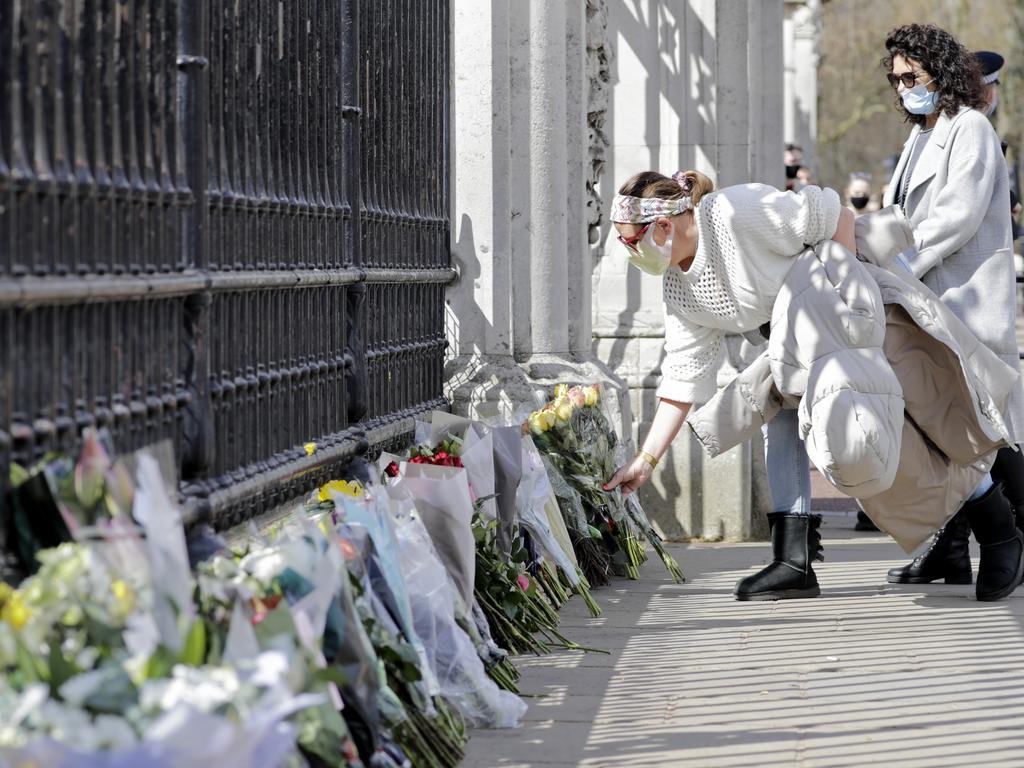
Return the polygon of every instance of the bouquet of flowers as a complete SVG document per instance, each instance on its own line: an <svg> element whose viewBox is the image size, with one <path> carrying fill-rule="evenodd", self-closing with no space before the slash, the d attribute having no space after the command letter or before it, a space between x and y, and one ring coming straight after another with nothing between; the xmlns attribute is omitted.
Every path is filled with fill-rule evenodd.
<svg viewBox="0 0 1024 768"><path fill-rule="evenodd" d="M295 642L275 636L274 648L227 659L222 644L192 601L195 584L190 572L183 531L154 458L140 457L132 510L136 522L108 520L100 534L83 543L69 542L37 552L38 572L16 588L0 586L0 665L4 672L0 695L4 711L13 713L0 730L0 751L4 761L17 764L189 766L207 762L231 766L275 766L296 753L297 726L290 720L300 712L319 705L324 698L314 690L310 668Z"/></svg>
<svg viewBox="0 0 1024 768"><path fill-rule="evenodd" d="M612 567L621 575L637 579L637 569L647 558L638 538L642 536L648 540L658 553L674 579L682 582L683 576L674 560L665 550L638 503L626 503L619 489L605 491L602 484L614 474L615 468L622 458L618 439L603 409L599 385L575 386L560 384L555 387L554 398L541 409L530 414L527 427L538 449L547 456L558 473L577 493L586 513L588 530L595 539L599 536L610 556ZM566 521L577 521L578 517L571 509ZM578 553L587 561L586 552Z"/></svg>
<svg viewBox="0 0 1024 768"><path fill-rule="evenodd" d="M511 506L514 525L511 536L503 536L502 517L495 511L504 505L496 505L489 514L485 504L493 497L480 497L470 488L475 508L471 516L471 533L474 553L472 558L445 556L445 550L451 548L458 536L430 521L453 517L439 514L436 508L446 498L445 505L454 505L462 495L461 491L443 494L430 492L423 482L426 478L446 476L449 483L462 473L468 478L480 476L459 468L470 464L462 450L477 426L465 421L459 425L467 438L434 430L441 441L435 448L420 444L410 451L412 458L403 463L386 456L384 476L393 480L390 486L395 494L404 494L413 502L456 585L467 581L461 573L463 563L474 562L473 591L470 599L460 589L460 596L466 604L477 604L485 621L482 634L489 634L500 647L515 653L529 652L546 653L554 646L580 648L559 633L557 607L568 598L555 569L559 560L577 576L575 565L571 565L541 514L533 505L531 491L536 482L524 464L519 467L523 482L517 483ZM496 681L508 690L514 690L514 674L498 658L498 664L487 667ZM584 579L578 578L573 584L593 610L599 610L591 598ZM527 530L536 535L554 562L547 562L539 555ZM447 420L440 420L450 428L457 426L450 415L444 414ZM483 479L493 485L493 473L488 472ZM516 513L526 513L526 526ZM464 515L460 514L458 523L461 530ZM522 437L516 439L522 452ZM525 491L521 499L518 490Z"/></svg>

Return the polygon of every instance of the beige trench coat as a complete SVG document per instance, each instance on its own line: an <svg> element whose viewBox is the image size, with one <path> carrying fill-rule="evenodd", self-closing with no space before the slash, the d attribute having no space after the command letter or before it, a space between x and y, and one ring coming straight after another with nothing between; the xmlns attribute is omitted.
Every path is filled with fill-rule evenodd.
<svg viewBox="0 0 1024 768"><path fill-rule="evenodd" d="M921 282L903 271L888 269L890 260L913 235L898 209L887 209L857 219L857 241L862 263L835 243L827 243L798 257L790 281L805 289L781 292L773 317L770 349L702 407L690 413L687 423L712 457L749 438L784 406L800 408L801 432L813 462L837 489L856 499L868 515L909 553L925 541L957 511L991 465L995 450L1007 444L1009 435L1004 414L1020 375L996 356ZM836 349L841 334L827 330L849 328L851 311L837 312L834 292L855 307L858 291L843 285L853 282L864 297L876 293L865 281L865 275L877 288L884 310L883 363L874 358L874 331L854 328L848 333L849 350ZM826 355L807 357L806 348L821 347L821 335L832 339ZM805 288L817 284L817 294ZM843 393L837 407L835 393Z"/></svg>

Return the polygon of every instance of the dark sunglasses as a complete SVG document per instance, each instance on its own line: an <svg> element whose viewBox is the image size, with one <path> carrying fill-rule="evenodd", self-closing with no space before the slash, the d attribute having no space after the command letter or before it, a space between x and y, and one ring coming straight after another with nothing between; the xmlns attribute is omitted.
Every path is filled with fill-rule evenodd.
<svg viewBox="0 0 1024 768"><path fill-rule="evenodd" d="M650 227L653 222L652 222L645 225L634 235L630 237L625 237L621 235L618 235L618 240L628 248L635 250L637 243L642 240L646 232Z"/></svg>
<svg viewBox="0 0 1024 768"><path fill-rule="evenodd" d="M921 76L922 73L906 72L898 76L892 73L887 73L887 79L891 87L895 89L901 81L906 88L912 88Z"/></svg>

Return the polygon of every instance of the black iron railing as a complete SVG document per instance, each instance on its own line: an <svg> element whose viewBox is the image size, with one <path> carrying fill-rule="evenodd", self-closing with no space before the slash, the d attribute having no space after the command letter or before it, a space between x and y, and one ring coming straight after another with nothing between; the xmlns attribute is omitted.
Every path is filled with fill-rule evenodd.
<svg viewBox="0 0 1024 768"><path fill-rule="evenodd" d="M366 445L391 445L412 435L411 415L442 404L443 285L451 279L448 246L448 0L176 0L12 0L0 4L0 466L5 479L8 461L28 462L51 449L72 447L82 426L109 427L119 451L167 438L174 440L181 460L183 489L192 507L225 528L313 487ZM316 441L312 457L302 446Z"/></svg>

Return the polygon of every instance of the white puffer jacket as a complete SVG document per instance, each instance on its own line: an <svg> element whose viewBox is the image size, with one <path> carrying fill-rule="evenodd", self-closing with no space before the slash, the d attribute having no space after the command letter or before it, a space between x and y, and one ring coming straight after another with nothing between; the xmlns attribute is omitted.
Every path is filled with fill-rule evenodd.
<svg viewBox="0 0 1024 768"><path fill-rule="evenodd" d="M1009 436L1004 415L1019 375L982 344L919 280L885 266L912 234L901 216L888 209L857 220L858 249L866 264L832 241L804 252L787 276L773 311L769 349L703 407L691 412L687 423L712 457L752 436L783 407L799 407L801 428L811 460L836 488L855 498L878 525L910 552L955 514L990 465L994 449L1005 445Z"/></svg>
<svg viewBox="0 0 1024 768"><path fill-rule="evenodd" d="M798 258L786 278L773 310L768 355L773 379L783 397L799 398L800 429L811 461L838 488L851 497L869 497L892 486L900 451L904 404L902 388L884 354L885 320L882 299L877 285L860 262L838 243L828 240Z"/></svg>

